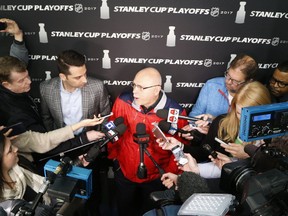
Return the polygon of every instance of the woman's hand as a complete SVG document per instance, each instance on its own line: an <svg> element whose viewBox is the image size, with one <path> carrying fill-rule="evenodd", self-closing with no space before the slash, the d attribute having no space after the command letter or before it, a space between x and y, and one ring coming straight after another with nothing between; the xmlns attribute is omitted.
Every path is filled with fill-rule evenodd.
<svg viewBox="0 0 288 216"><path fill-rule="evenodd" d="M217 152L217 156L216 160L215 158L213 158L210 154L209 157L214 164L220 169L222 169L222 167L224 164L232 162L232 160L226 155L219 152Z"/></svg>
<svg viewBox="0 0 288 216"><path fill-rule="evenodd" d="M229 145L224 144L220 144L225 150L225 151L230 153L233 157L240 159L244 159L249 157L249 156L244 150L244 146L240 144L230 143L227 144Z"/></svg>
<svg viewBox="0 0 288 216"><path fill-rule="evenodd" d="M190 154L185 153L186 158L187 156L188 161L189 162L182 166L179 166L179 169L183 170L181 171L186 171L193 172L197 174L199 174L200 173L197 162Z"/></svg>
<svg viewBox="0 0 288 216"><path fill-rule="evenodd" d="M75 124L71 125L73 131L75 131L83 127L89 127L101 124L104 120L104 118L101 118L99 114L99 117L96 117L94 114L94 118L90 119L85 119Z"/></svg>

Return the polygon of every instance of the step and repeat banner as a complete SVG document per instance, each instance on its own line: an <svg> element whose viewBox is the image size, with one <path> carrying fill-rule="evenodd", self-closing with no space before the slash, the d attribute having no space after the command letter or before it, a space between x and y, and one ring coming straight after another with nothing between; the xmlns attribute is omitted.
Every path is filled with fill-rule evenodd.
<svg viewBox="0 0 288 216"><path fill-rule="evenodd" d="M87 58L88 75L98 78L103 80L111 95L111 100L114 101L118 94L129 86L136 72L145 66L154 66L161 72L163 79L163 88L167 94L178 101L183 107L190 109L197 98L199 92L206 80L223 74L237 53L246 53L254 57L259 64L258 79L264 82L271 74L280 62L288 59L287 53L288 43L288 1L278 0L256 0L252 1L222 0L87 0L36 1L1 0L0 7L0 16L14 19L25 32L25 39L30 55L29 71L33 82L31 93L35 98L35 102L40 103L38 87L40 82L58 75L55 59L60 52L67 49L74 49L84 54ZM7 55L12 38L4 33L0 34L0 55Z"/></svg>

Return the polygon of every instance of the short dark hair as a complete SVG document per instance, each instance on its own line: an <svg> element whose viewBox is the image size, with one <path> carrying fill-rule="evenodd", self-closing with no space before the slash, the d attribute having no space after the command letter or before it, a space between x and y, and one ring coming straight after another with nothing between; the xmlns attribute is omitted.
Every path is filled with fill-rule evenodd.
<svg viewBox="0 0 288 216"><path fill-rule="evenodd" d="M0 57L0 82L11 82L10 76L12 71L15 71L20 73L25 72L26 72L27 68L26 69L26 64L17 58L12 56L2 56L4 57Z"/></svg>
<svg viewBox="0 0 288 216"><path fill-rule="evenodd" d="M68 75L70 74L69 70L70 66L77 66L79 67L84 65L86 61L86 60L85 56L81 54L76 51L72 50L68 50L64 51L58 55L57 64L59 73L64 73L62 74Z"/></svg>
<svg viewBox="0 0 288 216"><path fill-rule="evenodd" d="M278 63L277 69L282 72L288 72L288 60L283 62L279 64Z"/></svg>
<svg viewBox="0 0 288 216"><path fill-rule="evenodd" d="M240 68L240 69L245 76L246 78L246 80L254 79L256 75L256 72L258 68L258 65L256 61L250 56L246 54L242 53L240 53L233 59L230 65L230 68L234 69L236 68Z"/></svg>

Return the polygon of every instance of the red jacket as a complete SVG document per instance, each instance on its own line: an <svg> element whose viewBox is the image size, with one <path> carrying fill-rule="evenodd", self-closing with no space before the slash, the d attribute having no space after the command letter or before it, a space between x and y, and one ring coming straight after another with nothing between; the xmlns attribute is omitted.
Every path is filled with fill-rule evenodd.
<svg viewBox="0 0 288 216"><path fill-rule="evenodd" d="M153 122L158 122L162 120L156 114L157 109L165 109L174 108L179 109L181 113L180 115L186 115L186 111L177 103L171 99L166 97L165 93L163 93L162 98L153 110L145 114L140 107L132 103L133 99L132 93L124 93L117 98L115 102L112 110L114 114L112 120L121 116L124 118L124 123L127 127L127 129L117 142L108 144L108 157L111 159L116 159L118 160L122 171L125 177L131 181L140 183L143 182L148 182L160 177L159 172L157 168L148 156L144 153L144 163L147 169L147 179L139 179L137 176L137 171L140 160L139 146L140 145L133 141L133 136L136 132L136 125L143 122L146 126L146 131L150 136L149 144L146 149L148 150L154 159L165 172L179 173L174 157L171 151L160 148L153 134L152 135ZM178 120L178 128L181 128L187 124L187 120ZM167 136L171 135L166 134Z"/></svg>

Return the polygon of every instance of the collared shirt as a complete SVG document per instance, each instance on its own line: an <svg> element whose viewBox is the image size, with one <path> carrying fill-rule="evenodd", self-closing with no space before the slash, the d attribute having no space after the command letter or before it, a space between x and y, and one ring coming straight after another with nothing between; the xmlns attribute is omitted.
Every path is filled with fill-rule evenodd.
<svg viewBox="0 0 288 216"><path fill-rule="evenodd" d="M156 107L162 97L163 93L161 90L159 93L158 99L155 101L155 103L148 107L142 106L144 105L141 106L143 110L144 113L148 113L149 112Z"/></svg>
<svg viewBox="0 0 288 216"><path fill-rule="evenodd" d="M232 98L233 97L229 98L229 94L225 84L225 78L223 77L219 77L208 80L202 88L196 102L193 106L191 111L189 114L190 118L201 114L210 114L214 116L218 116L222 114L228 113L230 108L230 102Z"/></svg>
<svg viewBox="0 0 288 216"><path fill-rule="evenodd" d="M62 81L60 85L61 104L63 116L63 120L66 125L71 125L76 123L82 120L83 116L82 107L82 96L81 91L78 87L75 91L71 92L66 91L63 86ZM74 132L75 136L76 135L82 132L83 128L81 128Z"/></svg>

